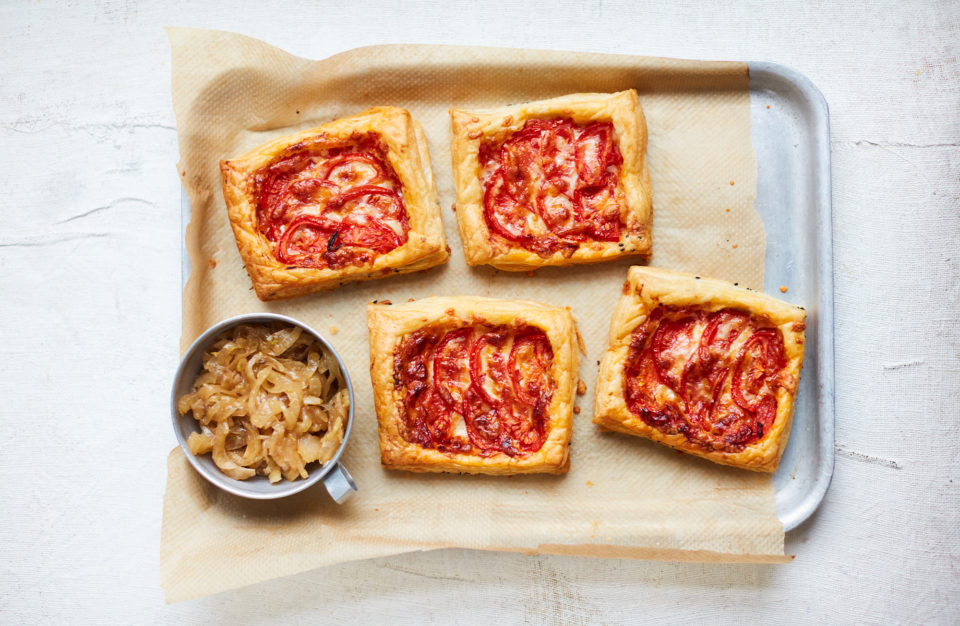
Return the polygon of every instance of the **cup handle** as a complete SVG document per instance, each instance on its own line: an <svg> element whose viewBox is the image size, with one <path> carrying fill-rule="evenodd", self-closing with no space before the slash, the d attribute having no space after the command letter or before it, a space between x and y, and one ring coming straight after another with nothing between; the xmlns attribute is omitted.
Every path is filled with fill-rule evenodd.
<svg viewBox="0 0 960 626"><path fill-rule="evenodd" d="M335 466L323 478L323 483L330 495L336 503L341 504L347 500L351 495L357 491L357 486L353 478L347 469L338 461Z"/></svg>

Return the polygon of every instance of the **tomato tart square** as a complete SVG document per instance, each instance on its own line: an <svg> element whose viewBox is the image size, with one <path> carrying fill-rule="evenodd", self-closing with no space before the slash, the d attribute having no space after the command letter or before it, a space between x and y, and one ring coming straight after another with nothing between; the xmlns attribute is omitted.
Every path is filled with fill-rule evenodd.
<svg viewBox="0 0 960 626"><path fill-rule="evenodd" d="M378 422L382 464L387 468L420 472L455 472L488 474L567 473L574 398L579 377L574 320L569 310L531 302L471 297L434 297L399 305L371 304L368 308L372 381Z"/></svg>
<svg viewBox="0 0 960 626"><path fill-rule="evenodd" d="M275 300L338 287L344 283L421 270L443 263L449 258L425 136L406 110L394 107L375 107L353 116L334 120L318 127L276 139L241 156L220 162L224 196L239 251L260 300Z"/></svg>
<svg viewBox="0 0 960 626"><path fill-rule="evenodd" d="M612 94L577 94L490 110L451 109L453 166L457 197L456 211L467 264L471 265L489 264L500 269L519 271L545 266L600 262L628 255L649 256L651 250L652 196L646 157L647 130L644 115L635 89Z"/></svg>
<svg viewBox="0 0 960 626"><path fill-rule="evenodd" d="M641 436L717 463L763 472L775 472L787 442L804 354L805 312L802 308L729 283L651 267L631 267L611 323L609 345L600 365L593 422L608 429Z"/></svg>

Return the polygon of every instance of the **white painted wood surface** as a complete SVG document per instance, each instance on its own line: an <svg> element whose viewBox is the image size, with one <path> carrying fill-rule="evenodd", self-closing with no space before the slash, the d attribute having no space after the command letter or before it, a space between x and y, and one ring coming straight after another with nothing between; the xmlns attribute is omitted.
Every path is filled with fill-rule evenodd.
<svg viewBox="0 0 960 626"><path fill-rule="evenodd" d="M798 2L787 5L611 1L443 3L247 3L33 2L14 0L0 5L0 403L0 623L176 622L387 623L613 623L646 621L849 622L954 622L960 620L960 86L960 4L881 2L869 8ZM353 563L177 605L164 606L159 574L159 531L166 453L175 444L168 418L168 389L177 358L180 305L180 229L175 126L169 98L169 51L162 25L210 27L250 34L303 56L319 58L360 45L394 42L480 44L717 59L768 60L790 65L809 76L825 93L832 114L837 354L837 464L834 482L816 516L786 538L795 563L784 566L674 564L484 553L450 550Z"/></svg>

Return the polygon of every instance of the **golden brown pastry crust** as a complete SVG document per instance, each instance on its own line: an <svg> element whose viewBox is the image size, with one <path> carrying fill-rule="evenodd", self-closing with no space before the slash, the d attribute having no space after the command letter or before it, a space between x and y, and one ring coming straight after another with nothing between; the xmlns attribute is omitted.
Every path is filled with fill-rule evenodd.
<svg viewBox="0 0 960 626"><path fill-rule="evenodd" d="M805 312L802 308L782 302L764 294L738 287L726 282L650 267L635 266L630 268L622 295L611 322L609 346L601 361L595 401L594 422L605 428L646 438L721 464L762 472L775 472L789 435L804 351ZM777 409L772 427L757 441L736 452L703 449L680 434L669 434L648 425L628 408L624 396L624 369L628 356L631 334L659 305L696 308L711 312L730 307L766 318L782 332L787 363L782 371L784 379L791 383L780 386L776 393Z"/></svg>
<svg viewBox="0 0 960 626"><path fill-rule="evenodd" d="M533 302L461 296L457 297L434 297L398 305L370 304L367 309L370 339L371 377L378 420L382 464L387 468L420 472L460 472L504 475L524 473L566 473L569 467L569 443L572 430L573 403L578 379L579 357L575 342L575 323L568 309L549 306ZM543 445L538 451L524 456L510 456L500 451L488 456L439 451L406 441L401 432L400 394L394 382L394 354L401 341L415 331L428 325L448 322L459 325L465 322L519 327L527 324L542 329L550 342L554 358L549 374L555 383L555 392L548 409L549 420Z"/></svg>
<svg viewBox="0 0 960 626"><path fill-rule="evenodd" d="M651 248L652 216L652 193L646 157L647 131L645 119L636 91L632 89L612 94L585 93L487 110L451 109L452 137L451 149L457 198L456 207L459 231L468 265L490 264L499 269L517 271L534 269L544 266L600 262L628 255L650 256ZM637 234L628 234L624 228L619 241L586 241L571 256L558 252L546 257L500 239L492 238L483 215L484 193L479 153L481 143L493 140L501 143L531 119L552 119L569 116L576 124L604 121L612 121L622 157L619 186L625 200L621 215L622 222L637 227Z"/></svg>
<svg viewBox="0 0 960 626"><path fill-rule="evenodd" d="M318 127L275 139L239 157L220 162L224 197L239 250L258 297L263 301L287 298L338 287L347 282L359 281L426 269L446 262L449 256L442 224L436 186L431 167L426 139L419 124L415 123L406 110L394 107L373 107L359 114L331 121ZM407 242L386 253L375 257L372 263L338 268L289 267L275 258L270 244L257 228L257 201L255 176L258 171L268 166L287 148L299 144L336 147L366 133L377 133L387 148L387 160L399 178L410 227Z"/></svg>

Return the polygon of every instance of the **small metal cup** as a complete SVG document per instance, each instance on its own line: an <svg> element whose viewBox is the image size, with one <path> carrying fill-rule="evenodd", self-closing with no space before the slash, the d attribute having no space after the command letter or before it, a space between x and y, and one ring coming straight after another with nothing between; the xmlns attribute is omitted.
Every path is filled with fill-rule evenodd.
<svg viewBox="0 0 960 626"><path fill-rule="evenodd" d="M185 353L175 375L171 396L171 413L175 434L190 463L202 477L218 487L234 495L261 500L281 498L304 490L322 480L331 497L338 503L342 503L358 489L351 475L339 460L348 441L354 419L354 392L349 374L341 357L325 338L306 324L286 316L268 313L254 313L241 315L227 319L215 325L202 334ZM203 353L227 330L241 324L274 323L276 322L297 326L315 337L336 360L346 382L349 396L350 406L342 443L334 456L321 467L308 468L309 477L291 482L285 480L272 485L265 476L256 476L244 481L235 480L222 473L213 462L211 455L193 455L186 443L191 432L199 432L199 424L190 413L180 416L177 410L177 399L190 391L195 380L202 368Z"/></svg>

